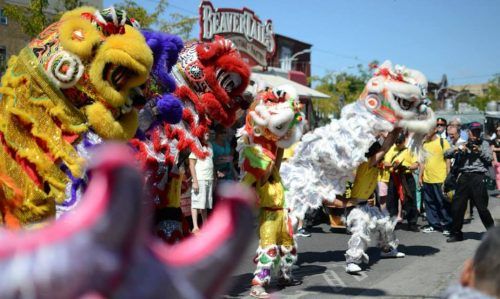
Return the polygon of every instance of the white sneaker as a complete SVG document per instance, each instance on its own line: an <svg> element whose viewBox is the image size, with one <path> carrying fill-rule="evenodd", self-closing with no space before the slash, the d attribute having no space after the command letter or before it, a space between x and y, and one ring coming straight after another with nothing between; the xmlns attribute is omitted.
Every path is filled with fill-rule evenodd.
<svg viewBox="0 0 500 299"><path fill-rule="evenodd" d="M405 257L405 254L401 252L400 253L397 249L393 248L391 251L387 252L381 251L380 257L383 258L401 258Z"/></svg>
<svg viewBox="0 0 500 299"><path fill-rule="evenodd" d="M348 263L345 269L347 273L357 273L363 270L361 268L358 264L353 263Z"/></svg>
<svg viewBox="0 0 500 299"><path fill-rule="evenodd" d="M442 234L445 236L450 236L450 231L448 230L443 230Z"/></svg>
<svg viewBox="0 0 500 299"><path fill-rule="evenodd" d="M421 230L423 233L432 233L436 231L432 226L429 226L424 228Z"/></svg>

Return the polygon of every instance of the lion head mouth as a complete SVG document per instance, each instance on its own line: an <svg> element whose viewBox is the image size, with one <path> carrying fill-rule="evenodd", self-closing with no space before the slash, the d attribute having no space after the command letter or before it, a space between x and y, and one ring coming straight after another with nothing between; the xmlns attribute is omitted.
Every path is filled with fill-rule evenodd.
<svg viewBox="0 0 500 299"><path fill-rule="evenodd" d="M131 78L137 76L137 73L130 69L126 67L120 65L116 65L112 63L107 63L103 70L102 79L110 84L115 90L120 91L124 90L127 84Z"/></svg>
<svg viewBox="0 0 500 299"><path fill-rule="evenodd" d="M229 94L230 93L237 88L242 84L242 80L241 76L237 73L233 72L228 72L222 69L218 69L216 72L216 76L217 80L222 88Z"/></svg>

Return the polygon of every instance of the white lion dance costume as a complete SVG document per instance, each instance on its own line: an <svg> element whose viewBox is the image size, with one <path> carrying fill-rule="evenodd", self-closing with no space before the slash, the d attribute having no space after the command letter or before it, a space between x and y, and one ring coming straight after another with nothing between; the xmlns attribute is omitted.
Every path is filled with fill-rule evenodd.
<svg viewBox="0 0 500 299"><path fill-rule="evenodd" d="M303 136L302 142L298 145L293 158L282 165L281 173L287 192L286 196L293 214L302 219L308 208L318 208L324 200L334 200L336 196L344 193L347 181L352 181L353 172L368 159L364 156L381 132L391 132L394 128L399 127L415 133L413 145L420 145L419 139L432 128L435 122L433 111L428 107L428 100L426 99L427 79L421 72L397 65L393 68L390 62L386 61L375 71L374 75L368 82L358 101L348 105L342 109L341 118L315 130ZM353 234L348 244L350 249L346 252L347 262L360 269L347 269L350 273L361 270L357 264L368 260L365 250L371 241L377 240L381 246L390 246L392 256L396 256L398 242L393 232L395 224L389 217L381 213L378 208L365 205L354 209L347 218L347 227Z"/></svg>
<svg viewBox="0 0 500 299"><path fill-rule="evenodd" d="M252 283L251 297L265 298L269 295L264 291L264 286L270 283L273 270L279 270L281 284L288 285L294 282L291 274L292 266L297 258L297 252L290 223L285 205L285 191L279 173L279 159L278 148L287 148L299 140L302 134L302 116L300 112L300 106L295 90L289 86L283 86L273 90L269 89L258 94L247 115L245 126L238 131L238 150L240 154L240 165L243 173L242 182L255 187L259 200L260 213L259 230L260 243L255 260L257 266Z"/></svg>

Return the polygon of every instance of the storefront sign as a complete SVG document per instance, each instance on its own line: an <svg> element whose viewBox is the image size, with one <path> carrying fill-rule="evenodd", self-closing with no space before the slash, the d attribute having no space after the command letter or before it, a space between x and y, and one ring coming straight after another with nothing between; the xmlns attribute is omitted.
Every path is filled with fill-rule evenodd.
<svg viewBox="0 0 500 299"><path fill-rule="evenodd" d="M238 49L244 57L250 59L249 64L256 65L267 66L267 60L273 56L276 47L272 23L269 19L264 25L251 9L243 8L242 10L223 8L215 9L210 1L203 1L200 6L200 39L206 41L210 41L214 39L215 35L220 35L233 41Z"/></svg>

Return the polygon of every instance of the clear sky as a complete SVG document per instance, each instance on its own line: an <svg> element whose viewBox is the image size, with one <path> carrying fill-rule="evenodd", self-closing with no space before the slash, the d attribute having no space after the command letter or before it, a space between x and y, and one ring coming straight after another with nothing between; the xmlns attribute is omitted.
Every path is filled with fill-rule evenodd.
<svg viewBox="0 0 500 299"><path fill-rule="evenodd" d="M432 81L439 81L446 72L450 84L482 83L487 81L494 73L500 73L500 1L495 0L307 0L213 0L214 7L250 8L263 20L272 19L275 32L312 44L312 74L322 76L328 71L355 71L354 66L360 63L366 65L374 59L381 61L388 59L395 63L421 70ZM191 17L198 15L199 0L169 0L168 12L182 13ZM137 0L151 11L155 6L157 0ZM104 7L121 1L117 0L104 0ZM199 29L196 24L194 35L198 37Z"/></svg>

